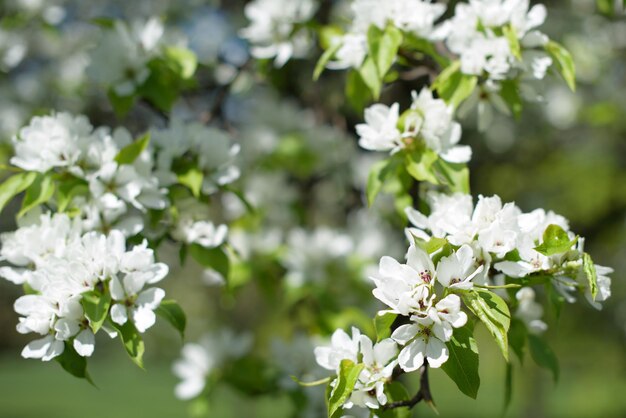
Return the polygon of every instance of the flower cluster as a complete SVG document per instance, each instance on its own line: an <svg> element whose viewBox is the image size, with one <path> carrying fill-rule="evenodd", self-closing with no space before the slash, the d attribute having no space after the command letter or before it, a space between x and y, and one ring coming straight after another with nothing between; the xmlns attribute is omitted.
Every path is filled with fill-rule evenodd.
<svg viewBox="0 0 626 418"><path fill-rule="evenodd" d="M448 360L449 353L445 344L452 336L454 328L462 327L467 321L467 315L461 311L461 300L455 293L441 298L437 293L435 285L439 284L445 289L472 289L472 279L482 271L483 267L477 265L472 249L466 244L450 255L441 259L435 268L433 261L424 250L412 245L408 251L406 264L401 264L394 259L386 256L381 259L378 274L372 277L376 287L373 291L374 296L391 308L387 312L410 317L410 323L402 325L393 331L391 338L404 347L399 354L398 361L401 368L406 371L414 371L421 367L426 359L431 367L439 367Z"/></svg>
<svg viewBox="0 0 626 418"><path fill-rule="evenodd" d="M166 293L162 289L149 286L163 279L168 272L168 267L164 264L155 262L152 250L148 249L146 242L127 250L124 235L115 229L108 236L95 232L82 232L78 223L70 220L67 215L57 214L53 216L43 214L38 223L21 227L15 232L3 234L1 256L14 267L2 267L0 275L17 284L23 284L29 293L17 299L14 306L15 310L20 316L17 331L23 334L34 333L43 337L28 344L21 353L23 357L40 359L47 361L60 355L70 346L82 357L92 356L95 346L94 335L101 327L114 337L116 328L131 322L137 331L143 332L155 323L155 311ZM98 298L105 307L98 316L87 309L92 302L92 298Z"/></svg>
<svg viewBox="0 0 626 418"><path fill-rule="evenodd" d="M374 344L370 338L362 334L357 328L353 328L351 337L344 331L340 329L334 332L331 338L331 345L316 347L314 351L317 363L323 368L338 372L342 361L348 360L354 363L361 361L364 367L360 374L350 397L344 404L344 408L351 408L355 405L364 408L378 409L381 405L385 405L388 400L384 390L386 384L391 378L393 371L397 364L398 349L394 340L388 338Z"/></svg>
<svg viewBox="0 0 626 418"><path fill-rule="evenodd" d="M12 164L25 170L49 174L56 173L69 183L73 182L76 186L74 206L80 208L85 230L99 230L105 232L113 228L124 232L128 237L142 230L143 226L142 214L149 209L164 209L167 204L167 198L156 177L152 175L152 160L149 152L144 151L130 164L121 164L116 159L121 150L132 142L132 137L126 129L120 128L113 131L106 127L94 129L85 116L74 116L67 113L59 113L48 116L35 117L12 139L16 155L10 159Z"/></svg>
<svg viewBox="0 0 626 418"><path fill-rule="evenodd" d="M157 18L152 18L144 22L136 21L129 25L120 21L114 22L113 30L105 31L101 40L91 54L91 61L86 73L95 81L110 87L119 96L130 96L136 89L148 79L150 72L147 64L155 56L159 54L163 42L164 26Z"/></svg>
<svg viewBox="0 0 626 418"><path fill-rule="evenodd" d="M419 94L413 91L413 101L410 108L400 115L399 110L399 103L394 103L391 107L381 104L375 104L365 110L365 123L356 126L360 146L368 150L397 152L401 149L417 147L421 144L434 151L444 160L455 163L461 163L468 162L471 158L471 150L469 146L457 145L461 137L461 125L453 120L453 109L442 100L433 98L432 92L427 88L423 88Z"/></svg>
<svg viewBox="0 0 626 418"><path fill-rule="evenodd" d="M240 31L240 34L252 44L251 53L254 57L262 59L274 58L274 62L277 67L281 67L292 57L300 58L306 55L311 46L310 34L302 25L312 18L317 9L318 5L315 0L255 0L245 6L245 15L250 21L250 25Z"/></svg>
<svg viewBox="0 0 626 418"><path fill-rule="evenodd" d="M548 37L535 29L544 23L547 14L545 6L538 4L529 9L529 0L472 0L468 3L460 3L456 5L454 16L438 27L435 38L444 40L449 50L460 57L461 71L466 74L485 76L488 80L496 81L511 77L510 72L516 70L536 79L542 79L553 62L547 53L539 49L548 43ZM522 48L520 53L515 48Z"/></svg>
<svg viewBox="0 0 626 418"><path fill-rule="evenodd" d="M352 25L346 33L334 39L338 47L333 60L326 65L331 69L359 68L369 52L367 37L368 30L372 25L384 30L387 25L391 24L406 33L422 38L430 38L435 26L435 21L445 13L445 6L441 4L434 4L426 0L392 0L381 2L374 0L355 0L351 6L353 14Z"/></svg>
<svg viewBox="0 0 626 418"><path fill-rule="evenodd" d="M544 273L555 276L554 285L568 300L572 301L571 292L581 290L594 306L600 308L599 304L610 296L610 279L607 275L611 273L612 269L597 265L592 266L597 274L598 291L594 299L584 271L584 262L583 240L570 231L567 219L552 212L539 209L524 214L514 203L503 204L498 196L486 197L480 196L474 208L471 196L459 193L448 195L433 192L428 195L431 213L427 216L411 208L405 210L413 226L407 229L408 234L422 241L429 241L432 237L444 239L453 246L470 246L479 262L486 272L492 269L511 278L521 278L534 274Z"/></svg>

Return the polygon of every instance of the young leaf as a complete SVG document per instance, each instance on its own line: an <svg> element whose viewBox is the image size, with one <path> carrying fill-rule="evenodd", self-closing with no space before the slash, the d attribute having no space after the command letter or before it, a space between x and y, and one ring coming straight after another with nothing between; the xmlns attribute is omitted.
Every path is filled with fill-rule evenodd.
<svg viewBox="0 0 626 418"><path fill-rule="evenodd" d="M435 152L429 149L426 149L422 152L417 152L407 153L405 163L406 171L414 178L419 181L425 181L436 185L440 183L434 173L433 166L439 158Z"/></svg>
<svg viewBox="0 0 626 418"><path fill-rule="evenodd" d="M364 364L356 364L349 360L342 360L340 364L340 368L335 385L330 394L328 409L328 414L329 418L335 418L335 414L342 409L343 404L347 401L353 390L360 374L364 367Z"/></svg>
<svg viewBox="0 0 626 418"><path fill-rule="evenodd" d="M193 244L189 246L189 254L202 266L213 269L222 275L225 280L229 277L230 265L229 258L222 248L218 247L214 248L207 248L197 244Z"/></svg>
<svg viewBox="0 0 626 418"><path fill-rule="evenodd" d="M365 84L369 89L373 96L377 100L380 96L382 85L382 79L379 75L377 70L376 65L372 57L368 56L364 61L358 71L361 78Z"/></svg>
<svg viewBox="0 0 626 418"><path fill-rule="evenodd" d="M94 334L100 329L107 317L111 302L111 295L107 292L102 293L95 290L82 293L81 304L85 313L85 315L89 320L90 327Z"/></svg>
<svg viewBox="0 0 626 418"><path fill-rule="evenodd" d="M13 197L25 190L34 182L38 175L36 172L21 172L11 176L0 185L0 213Z"/></svg>
<svg viewBox="0 0 626 418"><path fill-rule="evenodd" d="M127 164L133 164L139 156L147 147L149 143L150 139L150 133L148 132L142 136L135 141L121 149L115 158L116 162L121 165Z"/></svg>
<svg viewBox="0 0 626 418"><path fill-rule="evenodd" d="M391 327L397 317L397 314L388 312L381 314L379 313L375 315L374 322L374 327L376 332L377 342L389 337L391 334Z"/></svg>
<svg viewBox="0 0 626 418"><path fill-rule="evenodd" d="M471 75L463 74L460 69L460 61L455 61L442 71L434 82L432 88L436 90L440 98L444 100L448 104L456 108L473 93L478 81L478 77Z"/></svg>
<svg viewBox="0 0 626 418"><path fill-rule="evenodd" d="M501 88L499 93L502 98L510 109L515 118L518 119L521 117L521 113L523 108L523 102L520 95L518 84L515 80L505 80L501 82Z"/></svg>
<svg viewBox="0 0 626 418"><path fill-rule="evenodd" d="M381 161L374 164L368 176L368 180L366 190L367 201L369 206L372 206L376 197L384 185L386 181L391 178L397 167L398 163L398 158L393 158Z"/></svg>
<svg viewBox="0 0 626 418"><path fill-rule="evenodd" d="M503 33L507 40L512 54L518 61L522 61L521 48L517 34L516 29L511 25L507 25L503 27Z"/></svg>
<svg viewBox="0 0 626 418"><path fill-rule="evenodd" d="M588 281L589 287L593 301L594 299L594 302L598 292L597 277L597 273L595 267L595 265L592 260L588 253L583 253L583 271Z"/></svg>
<svg viewBox="0 0 626 418"><path fill-rule="evenodd" d="M65 211L76 196L83 195L87 195L89 191L88 183L82 179L74 178L76 179L64 180L56 187L56 196L57 210L61 213Z"/></svg>
<svg viewBox="0 0 626 418"><path fill-rule="evenodd" d="M572 91L576 91L576 82L575 67L573 59L570 53L563 46L558 43L550 40L545 47L546 50L554 60L557 67L562 76Z"/></svg>
<svg viewBox="0 0 626 418"><path fill-rule="evenodd" d="M78 378L83 378L93 385L95 385L87 371L87 362L86 358L79 355L73 347L71 342L65 341L65 346L62 354L54 358L62 367L65 370L72 375Z"/></svg>
<svg viewBox="0 0 626 418"><path fill-rule="evenodd" d="M369 52L370 56L374 59L379 78L383 79L391 67L396 58L400 46L402 42L402 32L394 26L390 24L384 31L372 24L368 31L367 36Z"/></svg>
<svg viewBox="0 0 626 418"><path fill-rule="evenodd" d="M537 336L529 333L528 338L531 356L538 366L548 369L552 372L555 383L557 382L559 377L559 366L557 357L544 340Z"/></svg>
<svg viewBox="0 0 626 418"><path fill-rule="evenodd" d="M470 194L469 170L466 164L458 163L451 163L439 158L434 164L435 171L442 176L445 184L447 184L451 192L458 192L466 194Z"/></svg>
<svg viewBox="0 0 626 418"><path fill-rule="evenodd" d="M169 46L164 49L165 60L166 59L169 66L181 79L190 79L195 73L197 66L197 58L194 52L188 49L179 47Z"/></svg>
<svg viewBox="0 0 626 418"><path fill-rule="evenodd" d="M358 113L362 113L365 107L372 99L371 92L358 71L352 70L348 72L345 89L345 94L351 107Z"/></svg>
<svg viewBox="0 0 626 418"><path fill-rule="evenodd" d="M483 323L491 334L495 339L502 352L504 357L508 362L508 338L507 334L510 326L510 314L508 306L504 300L496 294L488 290L482 289L475 289L463 294L463 300L468 307Z"/></svg>
<svg viewBox="0 0 626 418"><path fill-rule="evenodd" d="M462 393L474 399L476 399L480 384L479 371L479 358L477 345L473 335L473 330L471 326L467 325L463 327L455 329L451 340L446 343L449 351L449 360L443 364L441 368L454 382Z"/></svg>
<svg viewBox="0 0 626 418"><path fill-rule="evenodd" d="M576 244L578 237L570 240L566 231L556 224L551 224L545 229L543 236L543 241L540 246L534 247L536 251L544 255L549 256L566 252L571 249L572 246Z"/></svg>
<svg viewBox="0 0 626 418"><path fill-rule="evenodd" d="M189 167L189 169L183 173L178 174L177 177L179 183L185 186L190 189L192 193L196 198L200 196L203 182L204 180L204 173L196 167Z"/></svg>
<svg viewBox="0 0 626 418"><path fill-rule="evenodd" d="M145 351L145 346L140 334L129 319L123 326L112 322L113 326L119 331L120 339L132 361L138 366L143 369L143 355Z"/></svg>
<svg viewBox="0 0 626 418"><path fill-rule="evenodd" d="M112 88L108 90L107 95L115 113L119 117L124 117L130 110L134 104L137 97L133 94L126 96L119 96Z"/></svg>
<svg viewBox="0 0 626 418"><path fill-rule="evenodd" d="M37 206L48 202L53 196L55 189L55 184L50 174L38 174L33 183L27 188L21 208L17 215L18 219L26 213Z"/></svg>
<svg viewBox="0 0 626 418"><path fill-rule="evenodd" d="M177 302L173 300L162 300L160 304L154 312L169 322L180 334L184 340L184 336L186 325L186 317L184 312Z"/></svg>
<svg viewBox="0 0 626 418"><path fill-rule="evenodd" d="M328 49L326 49L318 61L315 67L313 76L313 80L317 81L324 70L326 65L333 57L337 51L341 48L342 44L341 42L333 42Z"/></svg>

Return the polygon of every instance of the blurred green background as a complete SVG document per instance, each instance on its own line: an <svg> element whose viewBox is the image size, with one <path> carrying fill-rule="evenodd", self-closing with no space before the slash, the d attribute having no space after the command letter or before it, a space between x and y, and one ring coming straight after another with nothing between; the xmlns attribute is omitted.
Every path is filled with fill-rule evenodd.
<svg viewBox="0 0 626 418"><path fill-rule="evenodd" d="M545 102L527 105L520 121L498 116L487 134L475 131L472 119L465 122L463 141L472 146L471 178L473 194L498 194L506 201L515 201L525 212L541 206L566 216L573 230L586 238L586 247L598 264L614 267L612 296L598 312L583 302L565 306L559 320L547 311L547 338L560 360L561 378L556 384L547 371L538 369L528 357L523 367L513 358L514 374L513 399L506 417L626 418L626 226L626 19L612 12L611 2L586 0L548 1L549 17L544 31L570 48L577 65L579 86L575 94L554 79L545 85ZM100 339L90 369L98 389L69 376L55 363L46 364L20 358L19 351L30 338L15 333L16 315L11 307L20 289L0 281L0 418L152 417L157 418L183 417L196 406L175 400L172 390L178 380L170 373L171 363L178 355L180 342L173 330L159 324L147 337L146 371L137 369L112 342ZM441 417L497 417L503 413L505 364L495 344L484 333L479 336L481 385L477 401L464 397L441 371L432 371L432 390ZM102 116L101 111L92 101L83 109L79 100L50 80L55 74L46 72L44 97L36 104L18 93L32 87L16 74L0 73L1 136L8 139L16 122L9 117L11 108L25 109L25 115L50 108L71 109ZM200 319L193 324L189 334L196 337L207 324L219 322L219 310L234 306L233 299L190 279L199 271L174 271L164 286L173 299L184 300L187 313ZM209 405L210 417L288 417L294 413L288 398L266 395L250 398L225 385L217 388ZM191 13L183 7L197 2L137 2L136 9L164 15ZM328 77L320 87L329 103L341 101L342 90L334 85L340 77ZM284 96L298 94L306 106L314 88L309 83L294 90L294 80L283 82ZM313 62L286 67L287 78L312 70ZM10 209L0 219L3 231L14 228ZM131 13L121 2L108 1L117 15ZM417 405L414 416L436 416L423 404ZM254 323L255 318L240 314L237 320L243 328ZM70 12L79 9L78 2L55 2ZM258 289L253 287L238 296L255 300ZM222 2L222 7L240 11L240 2ZM358 122L359 115L348 115L348 122ZM48 63L44 58L36 63L44 69ZM42 33L54 29L43 25ZM394 99L390 94L383 99L390 102Z"/></svg>

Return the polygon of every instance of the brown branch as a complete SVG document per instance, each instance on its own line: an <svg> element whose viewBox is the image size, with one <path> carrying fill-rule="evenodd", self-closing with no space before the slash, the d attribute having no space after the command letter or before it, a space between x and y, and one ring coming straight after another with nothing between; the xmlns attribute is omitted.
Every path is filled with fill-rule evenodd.
<svg viewBox="0 0 626 418"><path fill-rule="evenodd" d="M382 406L381 409L386 410L404 407L412 408L420 402L423 401L427 403L434 404L434 403L430 389L428 374L428 364L426 359L424 365L420 369L421 376L420 379L420 389L413 397L407 400L392 402ZM394 375L398 376L401 372L396 374L394 369Z"/></svg>

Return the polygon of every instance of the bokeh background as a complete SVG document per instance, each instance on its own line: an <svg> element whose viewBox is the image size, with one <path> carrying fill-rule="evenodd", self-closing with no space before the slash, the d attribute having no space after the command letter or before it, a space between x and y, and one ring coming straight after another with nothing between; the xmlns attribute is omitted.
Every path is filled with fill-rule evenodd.
<svg viewBox="0 0 626 418"><path fill-rule="evenodd" d="M188 340L194 340L207 331L227 327L255 334L255 348L266 358L272 358L269 341L277 334L286 338L298 332L325 334L336 327L364 321L350 306L360 306L370 313L378 308L373 301L367 302L366 266L382 254L401 256L403 239L399 221L384 198L372 211L378 215L370 218L357 208L363 207L362 188L373 157L358 150L351 128L361 117L343 103L343 74L332 72L315 85L309 80L316 59L292 62L279 71L260 65L249 69L224 104L224 117L235 129L234 139L242 144L242 188L260 209L255 217L236 221L259 232L255 237L241 233L242 247L263 247L275 232L283 238L276 251L239 266L227 291L207 284L198 265L176 266L176 248L163 248L158 255L174 266L165 286L169 295L182 302L189 316ZM540 206L566 216L598 264L614 267L612 296L598 312L583 302L565 306L559 319L546 309L547 338L561 362L561 378L555 385L549 373L536 367L528 356L522 367L514 358L514 391L507 417L626 417L626 151L626 16L616 12L618 1L560 0L547 2L549 17L543 30L570 49L577 65L578 89L574 94L556 77L545 82L544 101L527 105L519 122L505 116L496 117L487 133L477 132L472 115L465 120L463 141L472 146L471 181L473 194L496 194L528 211ZM137 132L164 123L148 109L137 106L125 119L117 120L102 90L86 77L91 48L98 43L100 29L89 21L94 18L146 19L151 16L165 17L168 28L186 38L203 65L198 73L218 87L222 75L246 60L246 43L237 38L237 29L245 26L242 1L156 0L152 1L0 0L0 135L4 163L10 157L10 138L33 115L56 110L87 114L94 124L125 125ZM174 397L175 378L170 371L172 362L178 357L181 343L175 332L160 323L147 337L146 372L135 368L115 342L100 341L90 368L98 389L65 374L58 365L23 359L18 354L27 340L15 331L17 317L11 305L21 291L10 283L0 282L0 417L14 418L133 417L184 417L189 414L216 417L300 417L289 395L265 390L265 378L256 376L257 363L248 364L252 382L216 383L208 404L184 403ZM442 371L432 371L432 389L441 417L493 417L502 415L505 365L495 345L485 333L479 334L481 387L477 401L464 397ZM214 90L209 89L174 108L181 115L200 114L216 99ZM410 89L418 89L420 80L397 84L382 95L387 102L408 100ZM13 230L16 207L9 207L0 218L2 231ZM433 412L420 403L414 416L433 416ZM324 306L337 314L326 318L314 317ZM237 214L236 204L224 199L225 212ZM346 255L345 247L364 256L356 258ZM300 251L309 254L305 261L291 253ZM326 233L314 234L313 227L326 227Z"/></svg>

